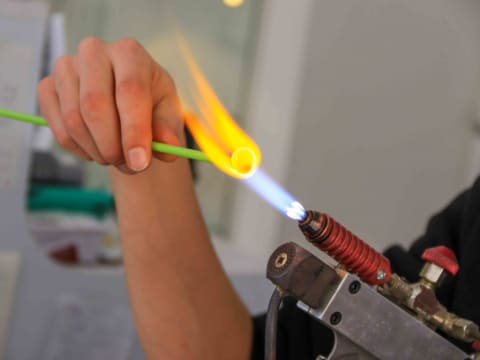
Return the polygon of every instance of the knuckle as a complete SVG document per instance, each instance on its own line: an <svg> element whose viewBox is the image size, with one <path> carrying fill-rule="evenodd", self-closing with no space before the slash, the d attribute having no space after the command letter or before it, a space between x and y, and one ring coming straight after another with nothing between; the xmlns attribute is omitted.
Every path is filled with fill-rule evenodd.
<svg viewBox="0 0 480 360"><path fill-rule="evenodd" d="M173 78L169 72L167 70L163 69L162 70L163 74L162 75L165 79L166 86L170 88L175 88L175 83Z"/></svg>
<svg viewBox="0 0 480 360"><path fill-rule="evenodd" d="M76 109L67 112L63 115L64 123L67 130L71 133L79 133L79 131L82 126L83 120L80 112Z"/></svg>
<svg viewBox="0 0 480 360"><path fill-rule="evenodd" d="M155 71L154 72L153 79L153 83L158 86L159 86L163 89L165 93L175 96L177 96L177 91L175 82L173 78L169 72L162 67L158 65Z"/></svg>
<svg viewBox="0 0 480 360"><path fill-rule="evenodd" d="M93 91L89 91L82 98L80 102L81 112L85 115L86 119L90 119L98 114L103 112L107 109L109 102L108 96L104 94Z"/></svg>
<svg viewBox="0 0 480 360"><path fill-rule="evenodd" d="M53 69L55 74L57 74L65 72L69 67L72 60L71 56L65 55L58 57L54 64L54 68Z"/></svg>
<svg viewBox="0 0 480 360"><path fill-rule="evenodd" d="M88 36L90 37L87 37L81 41L80 42L78 46L78 53L81 54L89 54L97 51L99 47L103 46L103 41L98 38L93 36Z"/></svg>
<svg viewBox="0 0 480 360"><path fill-rule="evenodd" d="M148 92L147 87L140 80L136 79L127 79L119 82L117 86L117 96L120 97L126 96L125 97L139 98L142 97L147 96Z"/></svg>
<svg viewBox="0 0 480 360"><path fill-rule="evenodd" d="M139 41L133 38L124 38L124 39L117 41L114 45L117 49L118 51L123 52L137 53L143 50L143 46L141 45Z"/></svg>
<svg viewBox="0 0 480 360"><path fill-rule="evenodd" d="M44 78L38 83L37 88L37 94L39 97L47 91L49 90L49 84L51 81L51 76L49 76Z"/></svg>
<svg viewBox="0 0 480 360"><path fill-rule="evenodd" d="M74 146L74 141L66 131L59 131L55 134L58 144L59 142L60 146L67 150L72 150Z"/></svg>
<svg viewBox="0 0 480 360"><path fill-rule="evenodd" d="M161 75L163 78L163 86L167 89L169 93L176 94L176 86L173 78L169 72L164 69L162 69L162 73Z"/></svg>

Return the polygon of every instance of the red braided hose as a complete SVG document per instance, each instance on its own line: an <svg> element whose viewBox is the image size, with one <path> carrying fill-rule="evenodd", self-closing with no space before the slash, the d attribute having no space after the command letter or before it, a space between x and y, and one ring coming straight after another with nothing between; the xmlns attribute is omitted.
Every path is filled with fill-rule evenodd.
<svg viewBox="0 0 480 360"><path fill-rule="evenodd" d="M385 283L389 280L391 273L390 261L370 246L328 215L314 211L308 210L305 219L298 223L307 240L308 240L317 247L328 254L353 273L357 274L361 279L370 284L381 284Z"/></svg>

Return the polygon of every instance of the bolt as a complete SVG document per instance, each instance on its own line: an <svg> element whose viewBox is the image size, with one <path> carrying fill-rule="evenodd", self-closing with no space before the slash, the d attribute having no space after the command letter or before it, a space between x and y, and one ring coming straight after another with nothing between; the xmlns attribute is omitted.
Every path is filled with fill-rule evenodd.
<svg viewBox="0 0 480 360"><path fill-rule="evenodd" d="M384 280L386 278L387 274L384 270L380 269L382 270L378 270L376 275L376 279L379 280Z"/></svg>
<svg viewBox="0 0 480 360"><path fill-rule="evenodd" d="M357 294L361 287L361 283L359 281L355 280L349 286L349 292L352 294Z"/></svg>
<svg viewBox="0 0 480 360"><path fill-rule="evenodd" d="M286 265L288 258L288 257L287 253L283 252L277 256L275 260L274 265L277 269L284 267Z"/></svg>
<svg viewBox="0 0 480 360"><path fill-rule="evenodd" d="M337 325L341 322L342 318L342 314L339 312L334 312L330 317L330 323L333 325Z"/></svg>

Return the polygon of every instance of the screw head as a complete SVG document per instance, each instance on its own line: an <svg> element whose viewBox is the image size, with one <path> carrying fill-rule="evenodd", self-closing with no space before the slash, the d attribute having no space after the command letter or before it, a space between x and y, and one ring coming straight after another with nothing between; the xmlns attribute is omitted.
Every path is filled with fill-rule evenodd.
<svg viewBox="0 0 480 360"><path fill-rule="evenodd" d="M337 325L341 322L342 318L342 314L339 312L334 312L330 317L330 323L333 325Z"/></svg>
<svg viewBox="0 0 480 360"><path fill-rule="evenodd" d="M357 294L361 287L361 283L359 281L355 280L349 285L349 292L352 294Z"/></svg>
<svg viewBox="0 0 480 360"><path fill-rule="evenodd" d="M288 259L288 255L286 252L282 252L275 258L274 265L277 269L284 267L287 263Z"/></svg>
<svg viewBox="0 0 480 360"><path fill-rule="evenodd" d="M377 271L376 275L376 279L379 280L384 280L386 278L387 274L384 270L381 269Z"/></svg>

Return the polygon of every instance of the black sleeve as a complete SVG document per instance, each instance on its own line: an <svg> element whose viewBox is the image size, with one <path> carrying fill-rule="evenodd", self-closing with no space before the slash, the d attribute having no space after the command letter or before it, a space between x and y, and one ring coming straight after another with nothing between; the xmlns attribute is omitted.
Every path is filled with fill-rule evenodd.
<svg viewBox="0 0 480 360"><path fill-rule="evenodd" d="M428 224L424 235L417 239L408 251L400 246L393 246L384 253L391 261L393 271L411 281L416 281L422 265L421 256L425 249L432 246L445 245L457 252L465 223L468 219L465 215L465 210L469 201L471 190L468 190L458 196L442 211L432 217ZM294 299L286 299L283 307L280 311L278 325L277 356L278 360L311 360L320 354L328 355L333 345L333 334L329 329L296 307ZM251 360L259 360L264 358L265 315L253 317L254 333ZM440 301L449 308L453 297L454 279L448 278L442 286L438 294Z"/></svg>
<svg viewBox="0 0 480 360"><path fill-rule="evenodd" d="M417 281L419 273L423 264L421 257L424 250L430 247L443 245L448 247L458 254L459 249L462 237L462 232L466 218L465 213L470 197L471 190L467 190L459 195L443 210L432 217L428 223L425 233L415 241L408 251L397 245L391 247L385 251L385 255L389 258L392 266L392 271L404 277L411 282ZM437 292L439 300L450 309L453 295L454 278L448 277Z"/></svg>

